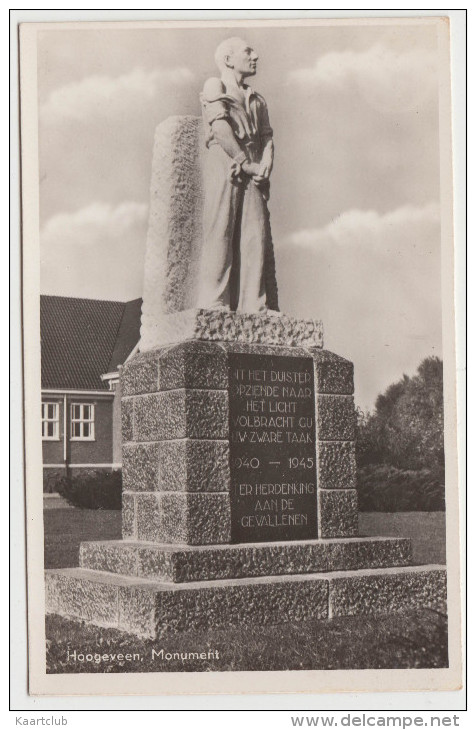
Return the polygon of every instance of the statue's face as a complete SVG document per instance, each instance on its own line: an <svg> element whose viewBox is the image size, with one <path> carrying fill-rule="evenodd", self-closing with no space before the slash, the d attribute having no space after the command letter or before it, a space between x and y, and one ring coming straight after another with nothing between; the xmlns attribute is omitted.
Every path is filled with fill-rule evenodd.
<svg viewBox="0 0 476 730"><path fill-rule="evenodd" d="M258 55L253 49L244 42L235 46L232 54L227 57L227 65L228 65L244 77L255 75L257 66Z"/></svg>

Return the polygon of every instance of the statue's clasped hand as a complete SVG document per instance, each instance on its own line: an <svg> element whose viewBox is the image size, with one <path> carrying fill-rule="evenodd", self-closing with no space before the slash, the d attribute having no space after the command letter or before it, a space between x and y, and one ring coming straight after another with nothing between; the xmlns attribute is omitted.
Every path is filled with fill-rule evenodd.
<svg viewBox="0 0 476 730"><path fill-rule="evenodd" d="M267 180L269 179L273 166L273 158L272 154L267 153L267 150L265 150L259 166L259 176Z"/></svg>
<svg viewBox="0 0 476 730"><path fill-rule="evenodd" d="M259 185L268 181L271 170L271 164L266 160L259 163L253 162L246 162L242 164L243 173L244 172L252 178L255 184Z"/></svg>
<svg viewBox="0 0 476 730"><path fill-rule="evenodd" d="M234 158L232 162L230 171L231 173L231 179L234 181L242 182L242 173L252 178L255 183L258 183L265 179L262 168L262 163L251 162L246 159L242 159L244 156L244 152Z"/></svg>
<svg viewBox="0 0 476 730"><path fill-rule="evenodd" d="M260 187L268 185L273 163L271 155L263 155L261 162L252 162L243 158L245 153L241 153L233 159L230 172L232 181L237 182L242 182L242 173L252 178L254 184Z"/></svg>

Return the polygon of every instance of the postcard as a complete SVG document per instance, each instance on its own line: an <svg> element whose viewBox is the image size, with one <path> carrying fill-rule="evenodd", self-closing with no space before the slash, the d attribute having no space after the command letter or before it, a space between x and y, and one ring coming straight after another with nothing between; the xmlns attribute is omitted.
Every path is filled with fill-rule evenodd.
<svg viewBox="0 0 476 730"><path fill-rule="evenodd" d="M460 574L455 380L454 260L449 23L447 17L354 19L21 23L20 44L24 366L28 560L29 690L32 695L76 695L454 690L461 686Z"/></svg>

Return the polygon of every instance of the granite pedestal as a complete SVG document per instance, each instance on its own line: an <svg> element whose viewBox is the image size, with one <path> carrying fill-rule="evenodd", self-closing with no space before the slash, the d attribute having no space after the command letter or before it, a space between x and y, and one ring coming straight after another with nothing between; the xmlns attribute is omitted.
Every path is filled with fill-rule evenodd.
<svg viewBox="0 0 476 730"><path fill-rule="evenodd" d="M270 314L253 315L192 309L170 315L163 344L133 357L122 369L123 467L122 541L82 543L79 568L46 571L47 611L155 639L174 632L240 625L276 624L349 615L388 613L420 608L446 611L446 574L443 566L413 566L410 539L358 536L353 389L353 365L323 348L321 323Z"/></svg>

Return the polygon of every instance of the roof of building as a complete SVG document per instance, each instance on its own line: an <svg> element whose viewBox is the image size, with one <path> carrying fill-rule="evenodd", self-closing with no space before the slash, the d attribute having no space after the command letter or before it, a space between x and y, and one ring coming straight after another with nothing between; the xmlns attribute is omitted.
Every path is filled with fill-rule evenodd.
<svg viewBox="0 0 476 730"><path fill-rule="evenodd" d="M114 347L108 367L108 372L115 372L120 364L121 366L139 341L140 337L140 327L142 299L140 298L125 303L121 320Z"/></svg>
<svg viewBox="0 0 476 730"><path fill-rule="evenodd" d="M42 295L41 300L41 338L42 388L53 389L104 390L109 386L101 380L101 375L117 370L117 366L123 363L139 340L141 299L125 303L121 302L96 300Z"/></svg>

